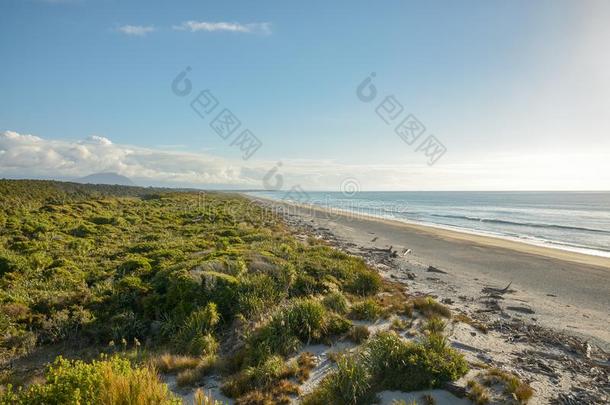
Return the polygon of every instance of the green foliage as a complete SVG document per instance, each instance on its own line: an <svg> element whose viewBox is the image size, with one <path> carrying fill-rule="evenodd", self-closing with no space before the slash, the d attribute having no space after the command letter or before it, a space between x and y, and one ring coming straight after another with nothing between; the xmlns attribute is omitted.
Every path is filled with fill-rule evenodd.
<svg viewBox="0 0 610 405"><path fill-rule="evenodd" d="M351 317L358 320L364 320L373 321L377 319L381 316L383 312L383 308L372 299L369 298L359 302L353 304L351 310Z"/></svg>
<svg viewBox="0 0 610 405"><path fill-rule="evenodd" d="M337 369L324 378L314 392L304 398L302 404L305 405L324 405L328 404L363 405L372 403L375 398L371 383L372 379L369 371L363 362L359 361L358 356L343 356L338 359L337 364Z"/></svg>
<svg viewBox="0 0 610 405"><path fill-rule="evenodd" d="M251 366L246 368L242 371L228 378L221 388L223 392L230 397L237 398L245 394L250 391L257 389L268 389L280 380L293 375L297 371L287 365L281 356L274 355L269 357L263 362L255 366Z"/></svg>
<svg viewBox="0 0 610 405"><path fill-rule="evenodd" d="M352 278L345 287L346 291L356 294L363 295L373 295L379 292L382 286L381 276L377 273L365 267L358 267L358 271L353 274Z"/></svg>
<svg viewBox="0 0 610 405"><path fill-rule="evenodd" d="M123 276L133 274L140 276L144 275L150 272L152 269L150 262L147 258L141 257L136 257L131 258L120 265L117 272L118 276Z"/></svg>
<svg viewBox="0 0 610 405"><path fill-rule="evenodd" d="M214 354L218 348L218 344L212 334L220 319L215 303L209 303L204 307L193 312L187 319L183 325L179 330L174 340L177 349L185 354L198 355Z"/></svg>
<svg viewBox="0 0 610 405"><path fill-rule="evenodd" d="M364 356L370 370L375 377L376 385L382 389L408 391L441 387L443 383L458 379L468 371L467 364L462 355L446 345L444 337L432 334L420 343L406 342L393 332L380 332L372 339L367 342Z"/></svg>
<svg viewBox="0 0 610 405"><path fill-rule="evenodd" d="M182 402L170 393L167 386L160 382L153 370L144 367L140 368L133 367L128 360L117 357L105 358L88 363L79 360L71 361L58 357L48 369L45 384L34 384L26 389L14 390L9 386L8 390L0 395L0 404L28 405L35 404L61 405L68 404L124 404L143 405L153 403L157 404L178 405Z"/></svg>
<svg viewBox="0 0 610 405"><path fill-rule="evenodd" d="M355 343L359 344L363 342L369 338L370 334L370 332L367 326L361 325L357 325L353 326L348 335L348 338Z"/></svg>
<svg viewBox="0 0 610 405"><path fill-rule="evenodd" d="M427 317L440 316L448 318L452 317L451 316L451 311L445 306L439 303L431 297L421 297L413 300L413 307Z"/></svg>
<svg viewBox="0 0 610 405"><path fill-rule="evenodd" d="M346 314L349 308L349 304L347 299L341 292L337 291L336 292L332 292L328 294L323 298L322 302L326 308L339 314Z"/></svg>
<svg viewBox="0 0 610 405"><path fill-rule="evenodd" d="M246 364L259 364L264 361L270 356L277 354L284 356L295 352L303 343L318 342L328 337L346 333L351 327L351 322L337 314L328 312L319 300L311 298L297 298L290 301L287 305L275 312L263 326L254 331L248 342L246 360Z"/></svg>
<svg viewBox="0 0 610 405"><path fill-rule="evenodd" d="M339 357L336 370L330 373L311 394L304 398L303 404L312 405L332 403L353 404L367 404L373 402L375 392L385 390L413 391L441 387L444 383L455 380L465 375L468 369L464 357L448 346L442 337L432 335L421 342L409 342L404 340L394 332L380 332L365 343L362 350L353 354Z"/></svg>
<svg viewBox="0 0 610 405"><path fill-rule="evenodd" d="M246 344L235 362L236 367L245 367L239 374L256 390L267 383L273 385L274 394L252 393L250 399L281 400L295 388L278 376L279 357L294 353L301 345L311 342L328 342L330 338L347 334L353 326L344 316L350 309L345 293L365 296L377 293L381 287L381 278L362 259L342 253L314 239L301 243L272 213L240 196L223 193L201 193L131 187L82 185L56 182L0 180L0 361L10 360L36 350L37 346L73 339L91 347L136 338L150 346L167 348L196 357L215 358L219 347L217 338L245 338ZM354 315L368 319L378 317L382 309L371 300L356 305ZM197 382L208 368L199 366L179 371L183 383ZM71 364L79 369L85 380L98 381L96 371L78 363ZM72 392L81 381L72 376L66 379L74 383L66 391L74 398L90 394L87 387L79 395ZM137 371L113 372L114 376L134 376ZM31 395L12 391L11 395ZM132 383L123 380L124 388Z"/></svg>

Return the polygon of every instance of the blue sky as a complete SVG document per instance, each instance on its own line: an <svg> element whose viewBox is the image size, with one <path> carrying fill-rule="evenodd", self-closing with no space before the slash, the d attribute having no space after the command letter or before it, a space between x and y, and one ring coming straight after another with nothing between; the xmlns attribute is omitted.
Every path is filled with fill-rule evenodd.
<svg viewBox="0 0 610 405"><path fill-rule="evenodd" d="M68 0L4 0L0 5L0 55L3 61L0 82L0 176L73 178L99 171L115 171L133 178L140 184L191 185L206 187L261 187L260 178L280 160L286 186L298 184L307 189L336 189L344 178L355 178L363 189L610 189L610 59L608 50L610 6L604 1L429 1L253 2ZM230 109L242 122L263 144L250 159L244 160L240 149L210 129L211 116L201 120L188 104L203 89L209 89L222 106ZM374 110L390 94L404 106L404 115L414 114L427 129L415 145L406 145ZM416 144L433 134L447 151L432 165ZM188 65L194 92L181 98L171 92L171 81ZM357 98L356 87L373 71L379 95L371 104Z"/></svg>

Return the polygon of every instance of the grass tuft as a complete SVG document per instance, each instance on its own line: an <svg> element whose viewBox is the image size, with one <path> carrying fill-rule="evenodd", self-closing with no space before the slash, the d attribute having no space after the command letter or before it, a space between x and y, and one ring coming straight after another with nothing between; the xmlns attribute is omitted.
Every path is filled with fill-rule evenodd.
<svg viewBox="0 0 610 405"><path fill-rule="evenodd" d="M447 318L451 318L451 312L449 308L439 303L431 297L420 297L416 298L412 301L414 309L420 312L426 317L439 316Z"/></svg>

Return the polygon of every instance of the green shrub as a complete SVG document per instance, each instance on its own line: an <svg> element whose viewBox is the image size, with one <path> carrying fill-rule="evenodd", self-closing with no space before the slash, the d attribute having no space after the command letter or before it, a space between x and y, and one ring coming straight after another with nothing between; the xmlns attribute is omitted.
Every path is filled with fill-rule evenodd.
<svg viewBox="0 0 610 405"><path fill-rule="evenodd" d="M219 345L211 334L218 323L220 318L215 303L209 303L208 305L193 312L188 318L178 332L174 340L177 350L187 354L196 355L203 355L215 353Z"/></svg>
<svg viewBox="0 0 610 405"><path fill-rule="evenodd" d="M376 271L365 268L360 269L354 274L352 279L345 286L345 290L352 293L365 296L368 295L373 295L379 292L382 286L382 280L380 275Z"/></svg>
<svg viewBox="0 0 610 405"><path fill-rule="evenodd" d="M352 322L340 315L336 313L329 313L326 318L325 323L325 335L329 337L332 336L336 336L344 334L351 330L352 326Z"/></svg>
<svg viewBox="0 0 610 405"><path fill-rule="evenodd" d="M297 298L273 314L270 320L264 325L253 333L248 342L248 364L258 364L274 354L287 355L297 350L303 342L317 341L327 334L327 312L323 305L317 300L310 298Z"/></svg>
<svg viewBox="0 0 610 405"><path fill-rule="evenodd" d="M372 389L372 376L361 360L356 356L342 356L337 361L337 369L325 377L314 391L303 399L302 405L325 405L330 404L363 405L372 403L374 400L374 392Z"/></svg>
<svg viewBox="0 0 610 405"><path fill-rule="evenodd" d="M446 324L442 319L437 316L431 316L426 322L423 326L422 329L432 334L439 334L443 332L445 330Z"/></svg>
<svg viewBox="0 0 610 405"><path fill-rule="evenodd" d="M213 272L204 272L202 275L202 284L204 292L203 291L202 298L206 301L213 301L217 304L219 313L227 320L231 319L236 312L238 304L237 305L239 290L239 281L234 277L226 274Z"/></svg>
<svg viewBox="0 0 610 405"><path fill-rule="evenodd" d="M379 305L372 299L367 299L353 304L351 310L350 314L353 319L373 321L377 319L381 316L383 312L383 308Z"/></svg>
<svg viewBox="0 0 610 405"><path fill-rule="evenodd" d="M133 274L140 276L148 273L153 269L148 259L141 257L136 257L131 258L120 265L117 272L118 276L123 276Z"/></svg>
<svg viewBox="0 0 610 405"><path fill-rule="evenodd" d="M413 307L427 317L440 316L448 318L452 317L451 316L451 311L445 306L439 303L431 297L420 297L413 300Z"/></svg>
<svg viewBox="0 0 610 405"><path fill-rule="evenodd" d="M48 369L44 384L34 384L25 389L14 391L11 387L4 393L0 395L0 403L20 405L41 404L55 405L66 404L106 404L111 405L128 404L133 405L158 404L176 405L181 404L180 400L172 395L165 384L160 382L154 370L146 367L136 368L132 366L128 360L117 357L105 358L88 363L78 360L71 361L58 357Z"/></svg>
<svg viewBox="0 0 610 405"><path fill-rule="evenodd" d="M224 393L229 396L235 398L239 397L252 390L259 389L267 389L280 380L295 374L296 370L289 367L285 362L281 356L274 355L269 357L263 362L255 366L251 366L240 372L228 378L221 388Z"/></svg>
<svg viewBox="0 0 610 405"><path fill-rule="evenodd" d="M287 326L297 337L306 342L320 339L325 332L325 323L326 311L324 307L318 300L312 299L295 299L292 303L284 312Z"/></svg>
<svg viewBox="0 0 610 405"><path fill-rule="evenodd" d="M353 342L359 344L368 339L370 335L370 332L367 326L361 325L354 325L350 331L348 338Z"/></svg>
<svg viewBox="0 0 610 405"><path fill-rule="evenodd" d="M258 274L248 275L240 278L237 293L237 312L249 318L259 315L283 300L286 296L286 294L273 278L266 274Z"/></svg>
<svg viewBox="0 0 610 405"><path fill-rule="evenodd" d="M336 292L332 292L328 294L323 298L322 302L326 308L339 314L346 314L349 308L349 304L347 299L341 292L337 291Z"/></svg>
<svg viewBox="0 0 610 405"><path fill-rule="evenodd" d="M467 364L462 355L446 345L445 339L437 335L431 335L420 343L406 342L393 332L380 332L367 342L364 354L364 358L374 379L376 384L380 389L408 391L437 388L446 382L453 381L465 375L468 369Z"/></svg>
<svg viewBox="0 0 610 405"><path fill-rule="evenodd" d="M72 230L72 235L76 237L83 238L93 235L97 232L96 231L94 227L88 224L81 224Z"/></svg>

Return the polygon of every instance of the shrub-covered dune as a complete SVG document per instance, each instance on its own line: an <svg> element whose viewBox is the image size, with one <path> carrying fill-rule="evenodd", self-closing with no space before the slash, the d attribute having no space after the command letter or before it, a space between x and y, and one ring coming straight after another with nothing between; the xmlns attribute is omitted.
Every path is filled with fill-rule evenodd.
<svg viewBox="0 0 610 405"><path fill-rule="evenodd" d="M243 403L278 403L299 392L298 382L304 380L312 364L305 356L297 363L285 361L304 345L317 342L328 343L354 332L351 319L412 312L402 289L385 282L360 259L343 253L312 238L306 241L297 240L274 214L238 195L113 186L96 186L54 182L0 180L0 360L3 365L0 381L4 403L63 403L42 396L61 391L61 395L90 395L92 403L154 403L136 396L127 402L121 402L103 390L80 384L129 384L129 378L139 378L147 387L130 387L131 392L145 391L171 404L175 399L155 375L159 371L177 374L178 385L198 385L206 374L215 373L223 380L223 392ZM445 347L441 337L416 344L394 341L396 335L383 335L363 344L361 357L368 359L363 378L354 374L354 384L362 378L368 388L362 396L349 394L345 403L359 403L377 388L410 389L434 387L465 373L462 357ZM113 352L111 356L89 363L69 363L59 359L47 372L47 380L20 390L14 385L28 384L32 373L19 370L18 361L35 357L39 350L53 348L60 355L65 348L93 348L94 353ZM413 361L417 368L404 370L410 382L400 382L402 369L394 367L390 376L380 369L382 362L372 359L383 345L394 344L401 354L392 354L385 362ZM340 377L343 390L359 390L340 374L354 361L346 358L309 402L313 404L330 397L323 390ZM64 370L72 367L95 377L69 376ZM135 348L137 355L128 360L128 348ZM388 294L394 296L393 305L386 305Z"/></svg>

